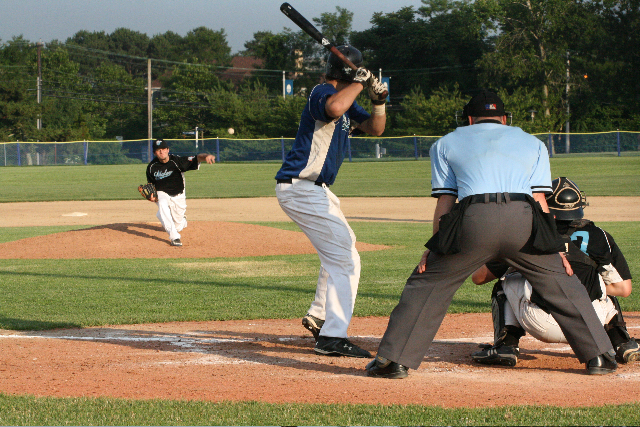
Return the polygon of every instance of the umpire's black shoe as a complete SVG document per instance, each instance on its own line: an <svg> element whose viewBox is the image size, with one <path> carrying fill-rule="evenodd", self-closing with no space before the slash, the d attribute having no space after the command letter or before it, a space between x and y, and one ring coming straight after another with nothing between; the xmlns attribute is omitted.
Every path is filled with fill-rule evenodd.
<svg viewBox="0 0 640 427"><path fill-rule="evenodd" d="M344 338L318 336L314 350L315 352L322 355L337 356L343 356L361 358L369 358L373 357L371 353L351 343L348 339Z"/></svg>
<svg viewBox="0 0 640 427"><path fill-rule="evenodd" d="M482 364L491 365L514 366L516 365L519 354L519 348L515 346L511 346L503 344L500 344L496 346L481 346L484 348L480 351L472 353L472 359L477 362Z"/></svg>
<svg viewBox="0 0 640 427"><path fill-rule="evenodd" d="M590 375L603 375L612 373L617 370L617 364L613 355L608 353L604 353L594 358L587 362L586 367Z"/></svg>
<svg viewBox="0 0 640 427"><path fill-rule="evenodd" d="M389 360L380 356L376 356L375 359L368 363L366 366L367 376L392 379L400 379L408 377L408 370L405 366Z"/></svg>

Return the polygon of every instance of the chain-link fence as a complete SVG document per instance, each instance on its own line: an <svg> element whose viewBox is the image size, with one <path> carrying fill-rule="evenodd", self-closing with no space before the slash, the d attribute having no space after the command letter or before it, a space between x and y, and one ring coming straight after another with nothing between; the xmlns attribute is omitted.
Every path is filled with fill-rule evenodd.
<svg viewBox="0 0 640 427"><path fill-rule="evenodd" d="M127 140L123 141L36 142L3 142L0 154L0 166L59 165L82 165L148 163L153 156L149 140ZM293 138L251 139L208 138L199 140L187 139L166 140L173 154L185 156L206 152L216 155L217 162L282 161L293 144ZM640 155L640 132L617 131L613 132L571 134L557 133L536 134L545 144L549 150L551 157L558 155L582 155L591 153L601 155ZM428 158L431 145L438 140L439 136L407 136L381 138L359 137L350 138L345 149L346 161L368 161L417 159Z"/></svg>

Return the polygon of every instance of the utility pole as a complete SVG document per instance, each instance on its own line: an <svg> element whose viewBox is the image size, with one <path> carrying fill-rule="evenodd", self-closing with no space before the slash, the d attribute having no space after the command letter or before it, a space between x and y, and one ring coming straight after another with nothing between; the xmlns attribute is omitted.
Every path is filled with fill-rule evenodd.
<svg viewBox="0 0 640 427"><path fill-rule="evenodd" d="M286 87L286 79L285 72L283 69L282 74L283 92L283 99L286 99L286 90L285 85Z"/></svg>
<svg viewBox="0 0 640 427"><path fill-rule="evenodd" d="M151 147L152 141L152 108L153 110L152 101L152 86L151 63L151 58L148 58L147 65L147 73L148 77L147 80L148 116L148 143L149 151L148 149L149 159L151 159L152 151Z"/></svg>
<svg viewBox="0 0 640 427"><path fill-rule="evenodd" d="M566 53L567 60L566 61L566 110L567 118L565 126L565 134L566 132L565 139L566 137L565 144L565 151L568 155L570 152L570 104L569 100L570 80L570 54L568 50Z"/></svg>
<svg viewBox="0 0 640 427"><path fill-rule="evenodd" d="M40 41L36 43L37 51L37 67L38 71L37 84L37 104L41 103L42 74L41 63L41 50L44 43ZM37 126L38 130L42 129L42 120L40 111L38 111Z"/></svg>

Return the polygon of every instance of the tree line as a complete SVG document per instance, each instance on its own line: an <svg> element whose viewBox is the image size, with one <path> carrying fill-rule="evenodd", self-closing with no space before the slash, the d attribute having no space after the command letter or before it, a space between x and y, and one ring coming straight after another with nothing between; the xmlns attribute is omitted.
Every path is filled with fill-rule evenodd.
<svg viewBox="0 0 640 427"><path fill-rule="evenodd" d="M363 52L366 67L390 79L390 99L386 135L442 135L457 127L456 114L479 87L498 90L513 118L513 124L531 132L593 132L619 129L640 131L640 0L423 0L421 8L403 7L392 13L373 13L368 30L351 31L353 12L341 7L312 19L319 29L336 44L350 43ZM147 59L151 57L153 85L153 136L178 139L196 127L204 130L204 137L221 136L244 139L295 136L300 112L310 89L321 81L326 52L304 33L286 27L279 33L258 30L240 53L232 54L224 31L198 27L183 36L170 31L152 36L120 27L112 33L80 31L63 42L56 40L41 46L18 35L0 45L0 141L49 141L139 139L147 138ZM282 97L283 76L294 81L295 96ZM237 59L246 59L247 68L232 67ZM367 108L370 101L363 95L358 101ZM35 84L39 72L42 76L40 88ZM38 118L43 120L39 130L35 124Z"/></svg>

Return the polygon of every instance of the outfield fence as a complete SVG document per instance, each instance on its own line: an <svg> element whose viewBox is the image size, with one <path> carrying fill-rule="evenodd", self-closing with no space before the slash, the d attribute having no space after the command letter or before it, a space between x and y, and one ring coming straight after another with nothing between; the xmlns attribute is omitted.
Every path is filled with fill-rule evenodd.
<svg viewBox="0 0 640 427"><path fill-rule="evenodd" d="M151 141L145 140L46 142L1 142L0 166L65 165L85 165L147 163L152 158ZM271 161L281 162L293 144L294 138L247 139L209 138L207 139L166 139L172 153L185 156L206 152L216 155L217 162ZM565 156L590 154L619 156L640 155L640 132L620 131L594 133L547 133L534 135L544 142L548 149L551 157L559 155ZM428 158L431 145L438 140L440 136L406 136L402 137L357 137L349 138L345 151L346 161L365 161L423 159Z"/></svg>

